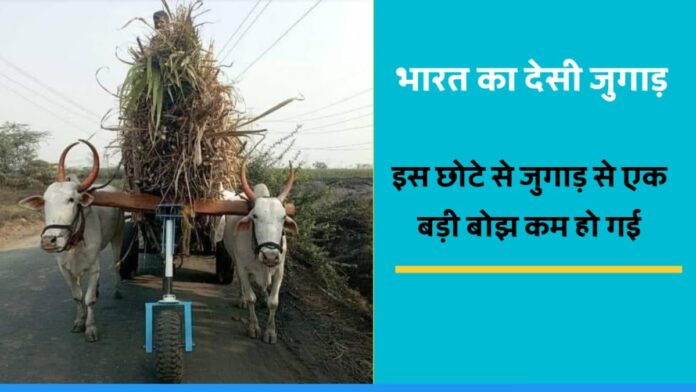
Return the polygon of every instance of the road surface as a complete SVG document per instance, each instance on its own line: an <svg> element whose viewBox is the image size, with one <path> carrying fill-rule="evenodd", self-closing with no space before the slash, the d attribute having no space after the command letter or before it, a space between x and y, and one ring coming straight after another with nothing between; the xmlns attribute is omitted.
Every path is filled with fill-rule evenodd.
<svg viewBox="0 0 696 392"><path fill-rule="evenodd" d="M95 312L100 341L88 344L81 333L71 333L75 308L68 287L60 275L53 256L31 246L31 248L0 252L0 382L21 382L81 383L85 382L128 383L154 382L154 355L144 353L144 303L159 299L161 279L150 276L140 276L121 285L122 300L112 298L115 276L110 266L112 258L109 251L102 252L101 262L102 270L100 293ZM245 324L247 312L232 306L238 296L232 287L213 284L212 260L188 260L178 274L174 293L180 298L193 301L195 352L185 354L184 382L217 383L256 382L310 382L327 378L309 368L282 340L282 328L279 324L279 344L271 345L247 337ZM267 310L259 307L257 311L263 327Z"/></svg>

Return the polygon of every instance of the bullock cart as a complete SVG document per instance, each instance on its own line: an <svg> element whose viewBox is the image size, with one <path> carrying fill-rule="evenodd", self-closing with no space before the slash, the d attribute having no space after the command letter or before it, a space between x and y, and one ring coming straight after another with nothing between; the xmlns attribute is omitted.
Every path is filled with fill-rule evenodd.
<svg viewBox="0 0 696 392"><path fill-rule="evenodd" d="M241 98L233 86L219 80L222 71L216 60L212 44L204 46L198 32L199 23L194 21L202 2L196 1L170 8L164 0L162 10L155 12L150 32L130 50L129 70L116 95L119 99L119 125L105 128L117 132L124 176L123 192L93 191L93 206L117 207L132 214L132 221L126 224L120 262L121 278L127 278L142 264L164 265L162 297L159 301L146 304L146 351L156 353L158 378L163 381L180 381L182 376L183 352L193 349L191 303L175 298L172 289L175 269L174 260L177 255L199 254L216 256L216 274L219 282L228 283L233 279L232 262L223 246L215 241L216 216L231 215L246 215L250 212L246 200L218 200L221 189L229 190L238 184L235 180L243 161L254 149L244 138L265 133L264 129L250 129L251 124L302 97L290 98L253 117L245 117L237 106ZM286 205L286 215L292 215L294 207ZM183 329L180 315L183 308Z"/></svg>
<svg viewBox="0 0 696 392"><path fill-rule="evenodd" d="M149 227L159 227L160 241L158 248L163 257L164 269L161 300L145 304L145 350L149 353L154 352L156 357L156 369L158 380L165 382L180 382L183 376L184 352L191 352L194 346L191 302L178 299L173 293L174 267L174 259L177 254L177 229L180 225L184 212L197 216L248 215L250 205L244 200L230 200L198 199L186 204L175 204L151 194L122 192L111 192L96 190L91 193L94 197L93 205L119 208L142 216ZM137 260L138 238L147 238L145 234L135 232L134 226L130 226L130 233L125 233L122 255L122 260L128 268L128 261ZM214 247L209 250L209 254L215 254L217 275L231 276L232 263L224 248ZM290 216L294 215L295 209L292 204L286 204L286 213ZM146 250L148 245L141 247Z"/></svg>

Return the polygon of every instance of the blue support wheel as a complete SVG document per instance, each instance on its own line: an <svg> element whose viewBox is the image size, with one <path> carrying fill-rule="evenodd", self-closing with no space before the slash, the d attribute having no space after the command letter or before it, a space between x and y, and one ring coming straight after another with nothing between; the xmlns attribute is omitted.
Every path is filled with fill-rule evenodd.
<svg viewBox="0 0 696 392"><path fill-rule="evenodd" d="M183 376L183 371L184 357L183 359L184 348L182 342L182 331L180 314L174 310L163 310L157 315L155 325L155 338L154 347L156 359L156 374L159 381L165 383L181 383Z"/></svg>
<svg viewBox="0 0 696 392"><path fill-rule="evenodd" d="M153 303L146 303L145 315L146 319L145 330L145 349L147 353L155 352L156 362L156 375L159 381L165 383L180 383L183 377L184 361L184 352L191 352L193 348L192 315L191 302L185 301L175 301L171 302L161 301ZM183 325L179 309L183 309ZM162 308L155 315L154 308Z"/></svg>
<svg viewBox="0 0 696 392"><path fill-rule="evenodd" d="M193 348L192 313L192 304L188 301L179 301L173 293L173 279L174 275L173 260L176 245L175 234L176 225L181 217L181 205L164 204L157 207L157 218L162 221L162 248L164 252L164 261L163 294L162 299L156 302L149 302L145 304L145 349L147 353L155 352L156 360L156 376L160 382L169 383L180 383L183 377L184 363L184 352L191 352ZM181 315L180 308L183 312L183 326ZM155 308L161 308L155 315Z"/></svg>

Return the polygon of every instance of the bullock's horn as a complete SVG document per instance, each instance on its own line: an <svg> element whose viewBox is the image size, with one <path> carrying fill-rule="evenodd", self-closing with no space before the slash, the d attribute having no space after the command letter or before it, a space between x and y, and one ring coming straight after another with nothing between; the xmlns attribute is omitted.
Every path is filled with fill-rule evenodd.
<svg viewBox="0 0 696 392"><path fill-rule="evenodd" d="M253 202L255 199L255 195L253 191L249 185L246 176L246 162L245 160L242 164L240 178L243 192L247 197L250 202Z"/></svg>
<svg viewBox="0 0 696 392"><path fill-rule="evenodd" d="M70 149L76 145L80 143L78 142L74 142L65 148L61 154L58 165L57 170L57 181L60 182L65 182L66 180L65 169L65 159Z"/></svg>
<svg viewBox="0 0 696 392"><path fill-rule="evenodd" d="M96 180L99 174L100 164L98 153L95 147L89 142L87 140L79 139L79 141L85 144L89 147L92 152L93 158L93 165L91 170L87 177L81 183L78 188L78 192L82 192L88 189Z"/></svg>
<svg viewBox="0 0 696 392"><path fill-rule="evenodd" d="M292 162L290 162L290 171L288 175L288 177L281 193L278 196L278 198L282 203L288 195L290 191L292 188L294 181L294 171L292 167Z"/></svg>
<svg viewBox="0 0 696 392"><path fill-rule="evenodd" d="M57 170L57 182L66 182L65 167L65 160L69 151L75 146L81 142L86 144L92 152L93 156L93 165L91 171L78 187L78 191L81 192L89 188L96 180L98 176L100 166L98 153L93 145L87 141L79 138L79 141L71 144L64 149L60 157Z"/></svg>

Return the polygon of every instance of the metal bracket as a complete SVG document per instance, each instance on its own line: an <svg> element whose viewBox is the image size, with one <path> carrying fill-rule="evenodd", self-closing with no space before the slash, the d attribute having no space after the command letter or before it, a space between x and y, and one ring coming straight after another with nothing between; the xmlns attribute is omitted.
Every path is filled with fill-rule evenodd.
<svg viewBox="0 0 696 392"><path fill-rule="evenodd" d="M184 334L185 352L192 352L194 344L193 339L192 314L192 303L189 301L183 301L169 302L159 301L145 303L145 350L148 354L153 352L153 308L158 307L182 307L184 316Z"/></svg>

